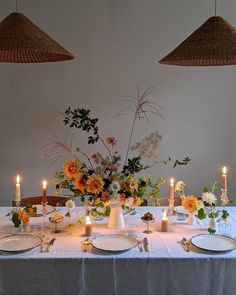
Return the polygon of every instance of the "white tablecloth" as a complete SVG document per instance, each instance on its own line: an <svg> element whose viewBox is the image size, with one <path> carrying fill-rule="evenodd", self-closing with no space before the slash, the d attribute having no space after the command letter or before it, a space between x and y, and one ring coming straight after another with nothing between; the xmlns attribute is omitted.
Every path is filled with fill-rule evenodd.
<svg viewBox="0 0 236 295"><path fill-rule="evenodd" d="M134 216L129 215L125 216L126 223L132 226L136 222L138 226L138 236L144 236L142 232L145 226L140 219L143 213L150 211L155 214L158 223L152 224L153 234L147 235L150 246L150 252L139 252L138 247L124 253L116 254L108 254L94 249L88 252L83 252L81 246L83 227L80 227L72 236L65 233L55 235L56 240L50 253L40 253L40 249L35 249L25 253L11 255L3 253L0 254L0 294L15 294L20 295L35 294L66 294L71 295L75 294L88 295L98 294L119 295L179 295L189 294L194 295L236 295L236 251L220 254L207 253L192 247L190 252L185 252L178 242L183 237L190 238L194 235L206 232L207 222L192 226L182 223L169 225L169 232L163 233L159 231L160 208L141 207L137 209L138 213ZM10 208L0 208L0 235L3 236L15 230L8 217L4 217ZM111 232L104 222L94 225L94 233L97 235ZM232 207L230 221L232 225L232 236L236 236L236 208ZM31 218L31 223L42 223L42 218ZM79 209L82 215L83 208Z"/></svg>

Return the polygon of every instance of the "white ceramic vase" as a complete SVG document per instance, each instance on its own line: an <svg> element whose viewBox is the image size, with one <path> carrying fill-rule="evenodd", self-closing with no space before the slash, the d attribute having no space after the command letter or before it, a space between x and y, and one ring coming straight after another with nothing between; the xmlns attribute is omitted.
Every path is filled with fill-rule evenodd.
<svg viewBox="0 0 236 295"><path fill-rule="evenodd" d="M118 200L113 200L115 201L111 201L110 206L111 209L110 214L108 225L108 228L113 229L121 229L125 227L125 223L123 214L120 201Z"/></svg>
<svg viewBox="0 0 236 295"><path fill-rule="evenodd" d="M208 226L210 229L217 231L218 230L218 226L217 222L215 218L210 218Z"/></svg>
<svg viewBox="0 0 236 295"><path fill-rule="evenodd" d="M195 216L194 212L189 212L188 217L187 224L191 225L195 224Z"/></svg>

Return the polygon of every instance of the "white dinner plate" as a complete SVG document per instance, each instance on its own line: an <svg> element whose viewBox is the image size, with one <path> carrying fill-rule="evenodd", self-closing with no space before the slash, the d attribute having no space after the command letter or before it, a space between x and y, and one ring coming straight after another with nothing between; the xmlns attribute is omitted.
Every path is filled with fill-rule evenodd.
<svg viewBox="0 0 236 295"><path fill-rule="evenodd" d="M129 250L134 247L137 246L137 241L134 237L126 235L120 234L110 234L106 235L103 235L96 238L92 240L92 245L96 248L100 250L112 252L121 252Z"/></svg>
<svg viewBox="0 0 236 295"><path fill-rule="evenodd" d="M33 235L27 234L14 234L16 235L12 235L6 236L0 239L0 251L17 253L18 252L24 252L32 249L37 247L41 245L42 241L43 240L39 237Z"/></svg>
<svg viewBox="0 0 236 295"><path fill-rule="evenodd" d="M198 235L191 238L191 243L195 246L201 249L211 251L217 252L221 252L230 251L236 249L236 240L230 237L216 234L211 234L213 235L207 234L200 234L202 235Z"/></svg>
<svg viewBox="0 0 236 295"><path fill-rule="evenodd" d="M37 208L37 213L36 215L32 215L32 217L39 217L43 215L43 206L41 205L34 205L32 206ZM46 209L47 214L50 214L56 210L56 208L52 206L48 205L47 204Z"/></svg>

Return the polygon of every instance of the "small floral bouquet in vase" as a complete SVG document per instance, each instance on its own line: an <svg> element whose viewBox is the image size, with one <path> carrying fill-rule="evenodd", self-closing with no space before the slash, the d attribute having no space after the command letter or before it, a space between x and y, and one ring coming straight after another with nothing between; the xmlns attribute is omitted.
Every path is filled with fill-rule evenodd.
<svg viewBox="0 0 236 295"><path fill-rule="evenodd" d="M44 157L57 159L66 154L71 157L63 163L63 170L59 171L55 174L57 186L70 191L74 197L79 197L82 201L86 200L91 209L92 217L109 216L110 212L110 202L114 197L114 190L122 206L123 210L131 209L142 204L146 199L151 200L154 204L160 193L160 188L164 181L161 177L153 180L152 177L140 176L141 173L160 164L166 164L172 161L174 168L178 165L185 165L191 160L187 157L182 161L177 160L173 161L169 158L163 161L156 161L156 150L162 137L158 131L152 132L141 141L132 145L132 141L136 122L143 119L148 119L149 113L163 117L160 106L149 99L153 89L149 88L141 94L138 86L138 93L136 97L128 97L124 100L130 101L130 106L123 109L118 115L127 115L131 110L132 119L129 137L125 155L123 162L121 156L117 149L117 139L111 136L104 139L101 135L98 123L98 119L91 116L91 111L83 108L72 109L70 106L64 113L64 123L72 129L76 129L88 134L87 141L89 145L100 144L106 152L105 156L99 152L94 152L91 156L79 147L73 148L72 141L73 135L68 146L66 139L64 143L56 139L43 150ZM131 156L131 152L136 154Z"/></svg>
<svg viewBox="0 0 236 295"><path fill-rule="evenodd" d="M182 200L185 195L185 191L186 183L182 180L181 180L177 182L175 186L175 192L179 195Z"/></svg>
<svg viewBox="0 0 236 295"><path fill-rule="evenodd" d="M203 203L203 207L198 211L198 218L201 219L205 219L207 216L209 219L208 231L211 235L212 234L216 233L218 226L219 221L226 222L229 215L228 211L225 209L225 205L226 205L230 202L229 198L226 203L225 200L220 199L221 203L220 205L221 205L223 209L216 208L217 204L219 204L215 192L217 190L218 186L217 182L215 181L212 185L210 189L206 187L203 189L203 193L201 199Z"/></svg>
<svg viewBox="0 0 236 295"><path fill-rule="evenodd" d="M21 226L21 223L23 226L23 230L25 231L29 231L29 218L32 216L36 216L37 212L37 207L30 205L27 206L23 208L20 208L16 209L12 214L12 215L11 219L15 227L17 228Z"/></svg>
<svg viewBox="0 0 236 295"><path fill-rule="evenodd" d="M192 195L187 195L182 197L182 204L183 208L187 210L189 214L188 215L188 224L190 224L191 225L195 223L195 216L196 212L198 212L202 206L202 203L196 196Z"/></svg>

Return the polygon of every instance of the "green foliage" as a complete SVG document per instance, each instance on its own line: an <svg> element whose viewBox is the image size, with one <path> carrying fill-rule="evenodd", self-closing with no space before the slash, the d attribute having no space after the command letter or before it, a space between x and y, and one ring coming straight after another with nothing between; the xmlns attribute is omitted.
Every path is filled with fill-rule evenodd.
<svg viewBox="0 0 236 295"><path fill-rule="evenodd" d="M124 165L122 173L129 174L134 174L140 172L142 169L143 171L143 166L140 161L141 161L141 157L139 156L137 157L133 157L132 159L128 159L128 161L127 165Z"/></svg>
<svg viewBox="0 0 236 295"><path fill-rule="evenodd" d="M79 108L72 110L70 106L65 112L65 117L63 121L64 121L65 125L70 125L68 126L72 128L74 127L78 129L80 129L87 132L87 133L92 132L94 136L90 135L88 138L88 144L93 144L99 140L98 129L97 125L98 119L96 118L90 118L90 115L89 117L91 111L83 108Z"/></svg>
<svg viewBox="0 0 236 295"><path fill-rule="evenodd" d="M198 218L201 220L206 218L206 214L204 210L204 208L202 208L198 210Z"/></svg>
<svg viewBox="0 0 236 295"><path fill-rule="evenodd" d="M220 212L221 211L213 211L209 213L209 218L214 218L214 219L218 217Z"/></svg>
<svg viewBox="0 0 236 295"><path fill-rule="evenodd" d="M20 226L21 222L22 221L18 219L18 213L16 212L14 212L12 216L12 222L13 222L15 227L18 228Z"/></svg>
<svg viewBox="0 0 236 295"><path fill-rule="evenodd" d="M203 193L208 193L209 191L208 187L204 187L203 189Z"/></svg>
<svg viewBox="0 0 236 295"><path fill-rule="evenodd" d="M175 167L179 165L179 166L186 165L192 160L188 157L185 157L182 161L176 160L175 159L174 166L172 167L176 168Z"/></svg>
<svg viewBox="0 0 236 295"><path fill-rule="evenodd" d="M227 210L223 209L221 213L222 213L222 216L221 216L223 220L227 220L227 219L229 216L229 214Z"/></svg>
<svg viewBox="0 0 236 295"><path fill-rule="evenodd" d="M59 180L62 180L65 176L64 172L62 171L56 171L54 175L55 178Z"/></svg>
<svg viewBox="0 0 236 295"><path fill-rule="evenodd" d="M213 234L217 231L211 228L208 228L208 232L211 234Z"/></svg>

